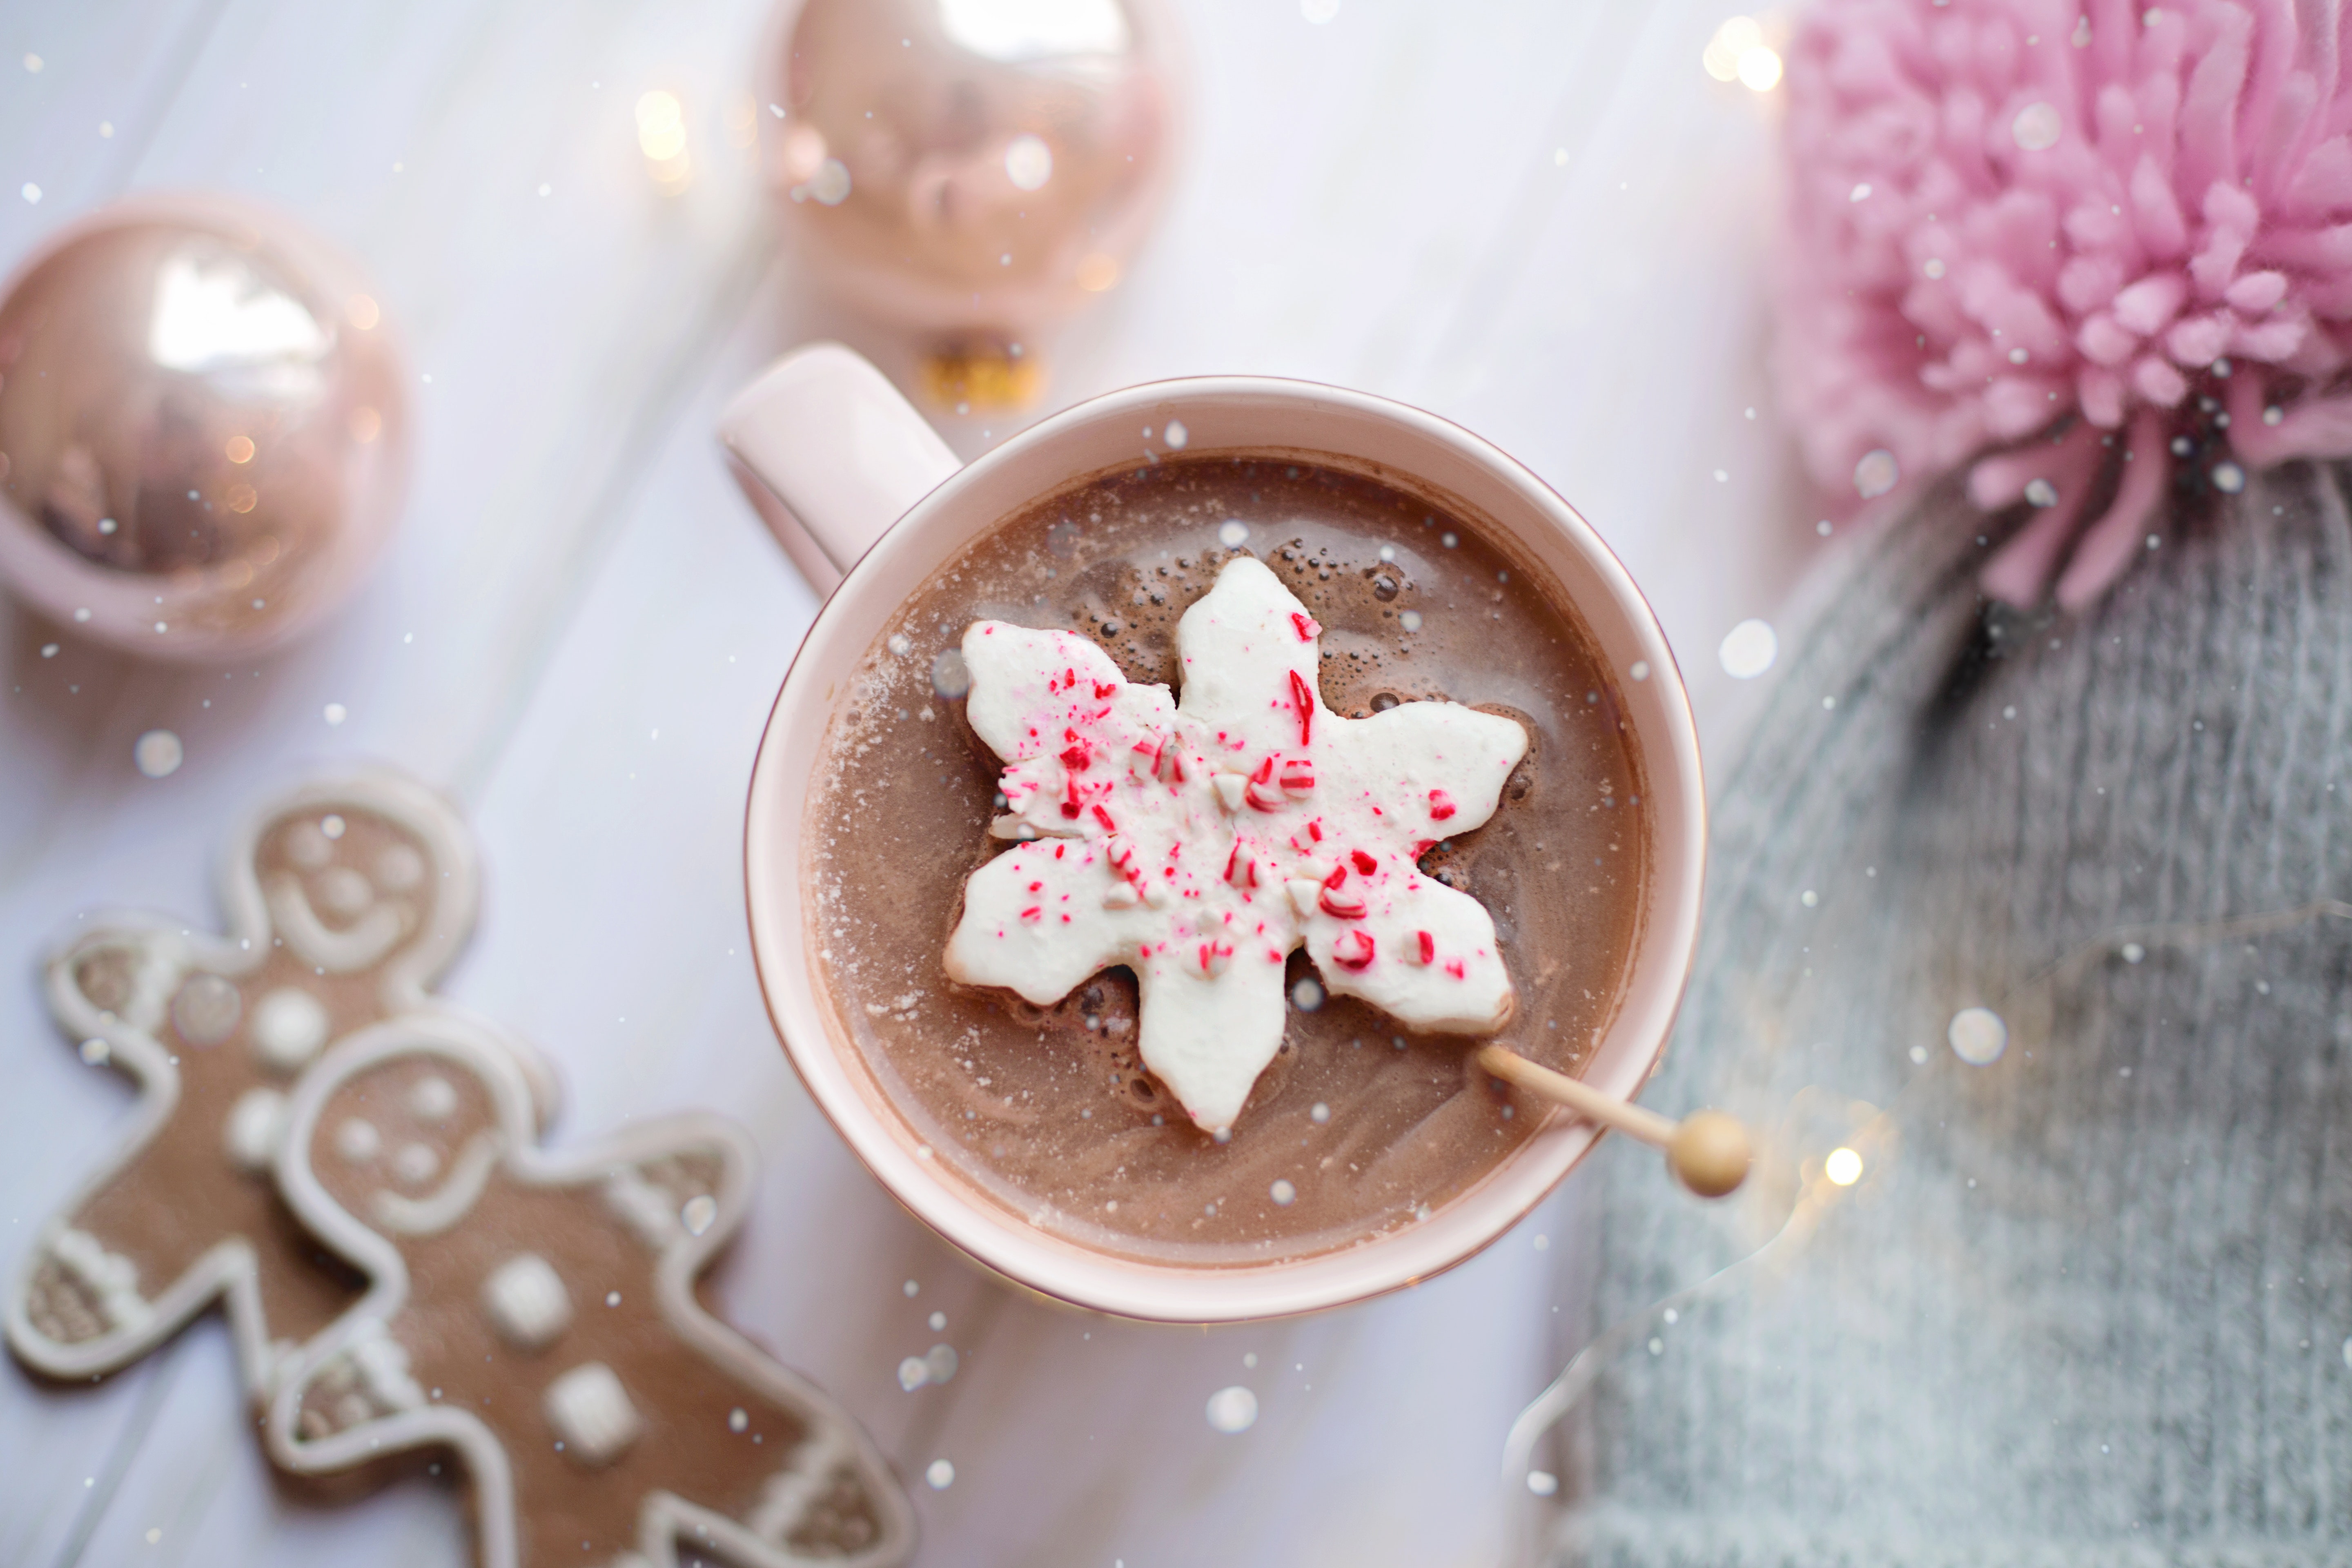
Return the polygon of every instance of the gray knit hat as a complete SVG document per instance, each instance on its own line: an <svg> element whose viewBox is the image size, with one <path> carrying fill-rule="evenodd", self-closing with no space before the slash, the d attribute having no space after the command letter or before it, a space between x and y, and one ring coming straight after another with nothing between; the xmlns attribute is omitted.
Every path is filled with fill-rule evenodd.
<svg viewBox="0 0 2352 1568"><path fill-rule="evenodd" d="M2352 1563L2352 921L2323 902L2352 894L2352 468L2295 463L2253 477L2239 497L2182 497L2147 560L2083 616L2020 614L1983 601L1976 574L2016 519L1989 528L1952 487L1858 551L1828 607L1785 663L1743 759L1718 776L1709 911L1697 975L1652 1101L1673 1109L1714 1102L1749 1119L1767 1143L1751 1194L1707 1207L1670 1188L1648 1151L1606 1148L1590 1331L1635 1325L1559 1436L1561 1562L1612 1565L2241 1565ZM1667 1320L1644 1309L1765 1242L1795 1204L1801 1218L1762 1267ZM2007 1026L2005 1053L1973 1066L1951 1044L1955 1015L1974 1006ZM1861 1178L1841 1187L1822 1163L1841 1145L1862 1156ZM1971 1014L1958 1041L1981 1057L2000 1035Z"/></svg>

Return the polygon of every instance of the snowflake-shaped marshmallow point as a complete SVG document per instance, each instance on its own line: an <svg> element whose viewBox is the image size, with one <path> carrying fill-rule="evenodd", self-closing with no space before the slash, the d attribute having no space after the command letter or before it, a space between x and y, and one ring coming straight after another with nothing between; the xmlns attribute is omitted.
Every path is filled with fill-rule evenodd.
<svg viewBox="0 0 2352 1568"><path fill-rule="evenodd" d="M990 831L1021 842L972 873L945 963L957 982L1009 988L1037 1005L1052 1005L1098 970L1126 963L1140 982L1140 1056L1202 1128L1227 1130L1283 1039L1286 958L1303 942L1330 991L1360 996L1416 1029L1486 1033L1507 1021L1515 996L1486 910L1474 899L1424 877L1416 860L1434 841L1483 825L1528 742L1518 722L1447 701L1410 702L1360 721L1325 708L1318 686L1320 626L1263 563L1236 556L1179 623L1181 705L1162 687L1129 683L1102 649L1082 636L983 620L968 628L961 647L971 679L967 715L975 731L1006 763L1001 785L1009 808Z"/></svg>

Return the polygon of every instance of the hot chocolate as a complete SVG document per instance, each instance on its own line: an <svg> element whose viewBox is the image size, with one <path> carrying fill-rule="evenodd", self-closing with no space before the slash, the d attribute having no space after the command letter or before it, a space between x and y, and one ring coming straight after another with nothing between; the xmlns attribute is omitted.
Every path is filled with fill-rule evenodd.
<svg viewBox="0 0 2352 1568"><path fill-rule="evenodd" d="M1528 740L1489 823L1429 847L1420 869L1477 900L1489 915L1517 1002L1503 1037L1533 1059L1572 1070L1612 1016L1643 918L1650 847L1640 763L1611 678L1564 595L1471 521L1388 479L1283 457L1173 457L1081 481L1013 516L933 575L867 652L829 728L804 837L814 922L808 934L841 1027L929 1157L1048 1231L1096 1248L1170 1264L1255 1263L1328 1251L1406 1223L1474 1185L1540 1126L1548 1109L1471 1069L1463 1036L1415 1033L1360 999L1334 994L1304 952L1288 956L1283 1042L1221 1144L1194 1124L1138 1056L1138 984L1128 967L1105 970L1049 1007L950 980L943 961L969 875L1005 846L988 832L1003 809L1000 759L971 731L960 643L977 620L1082 633L1130 680L1180 688L1176 626L1236 553L1255 555L1319 624L1320 698L1335 712L1357 718L1436 698L1517 720Z"/></svg>

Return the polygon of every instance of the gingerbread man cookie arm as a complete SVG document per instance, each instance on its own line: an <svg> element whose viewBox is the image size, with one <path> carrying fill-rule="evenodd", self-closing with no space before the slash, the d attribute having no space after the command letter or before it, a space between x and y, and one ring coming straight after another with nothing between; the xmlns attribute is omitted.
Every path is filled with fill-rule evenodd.
<svg viewBox="0 0 2352 1568"><path fill-rule="evenodd" d="M205 1251L152 1299L135 1264L74 1223L103 1191L139 1161L179 1107L181 1084L175 1059L153 1034L182 976L194 967L240 963L236 943L193 935L163 917L135 914L110 918L56 952L43 966L51 1013L92 1065L107 1065L131 1077L140 1095L118 1152L93 1169L43 1226L10 1283L1 1317L11 1349L26 1365L47 1377L79 1380L113 1372L142 1357L174 1333L217 1296L225 1296L249 1394L265 1392L271 1356L258 1305L255 1254L242 1240L227 1239ZM84 983L93 965L111 981L103 1005Z"/></svg>
<svg viewBox="0 0 2352 1568"><path fill-rule="evenodd" d="M917 1533L912 1508L886 1459L862 1427L817 1386L759 1350L730 1326L702 1310L692 1284L736 1233L747 1208L756 1153L741 1128L711 1115L686 1115L632 1130L602 1150L543 1163L545 1180L559 1181L613 1163L616 1152L640 1158L687 1141L728 1149L714 1215L700 1237L681 1227L663 1255L657 1286L673 1323L710 1359L779 1404L807 1415L810 1429L785 1472L771 1482L754 1530L666 1492L647 1498L644 1551L661 1568L674 1562L674 1542L696 1528L733 1547L750 1563L784 1542L782 1562L828 1564L830 1568L880 1568L903 1562L912 1552ZM845 1472L879 1512L877 1536L865 1551L803 1558L789 1550L789 1527Z"/></svg>

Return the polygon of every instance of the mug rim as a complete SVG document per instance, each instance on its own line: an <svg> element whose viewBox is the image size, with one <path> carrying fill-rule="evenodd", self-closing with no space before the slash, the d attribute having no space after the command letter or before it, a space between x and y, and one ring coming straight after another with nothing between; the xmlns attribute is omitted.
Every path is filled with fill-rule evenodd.
<svg viewBox="0 0 2352 1568"><path fill-rule="evenodd" d="M1652 802L1653 868L1623 994L1580 1076L1598 1089L1630 1100L1660 1064L1695 955L1704 878L1706 805L1694 718L1676 662L1647 600L1600 534L1540 478L1483 437L1431 412L1376 395L1293 378L1232 374L1165 379L1101 394L1047 417L957 469L886 529L821 607L787 668L762 732L746 800L745 879L751 957L772 1026L812 1099L866 1169L910 1213L968 1256L1029 1291L1129 1320L1195 1323L1258 1321L1326 1310L1413 1285L1477 1256L1549 1194L1599 1139L1597 1125L1557 1111L1527 1141L1423 1220L1324 1252L1266 1264L1175 1264L1110 1252L1045 1230L932 1157L918 1129L877 1110L886 1097L855 1045L830 1027L800 895L803 810L834 694L809 695L816 669L855 620L874 633L907 595L871 606L877 584L920 550L919 581L1005 513L956 533L945 524L965 495L1107 420L1140 415L1156 426L1191 408L1266 400L1403 429L1511 492L1521 516L1478 515L1515 546L1540 556L1546 538L1599 583L1616 624L1603 626L1584 595L1569 600L1595 642L1628 641L1648 667L1645 701L1625 703ZM1102 464L1066 463L1024 493L1031 501L1097 471ZM1411 463L1330 449L1332 459L1391 468L1404 481L1443 489ZM1310 456L1312 447L1268 441L1262 449ZM817 729L794 724L795 708L814 707ZM1628 659L1611 658L1623 696Z"/></svg>

